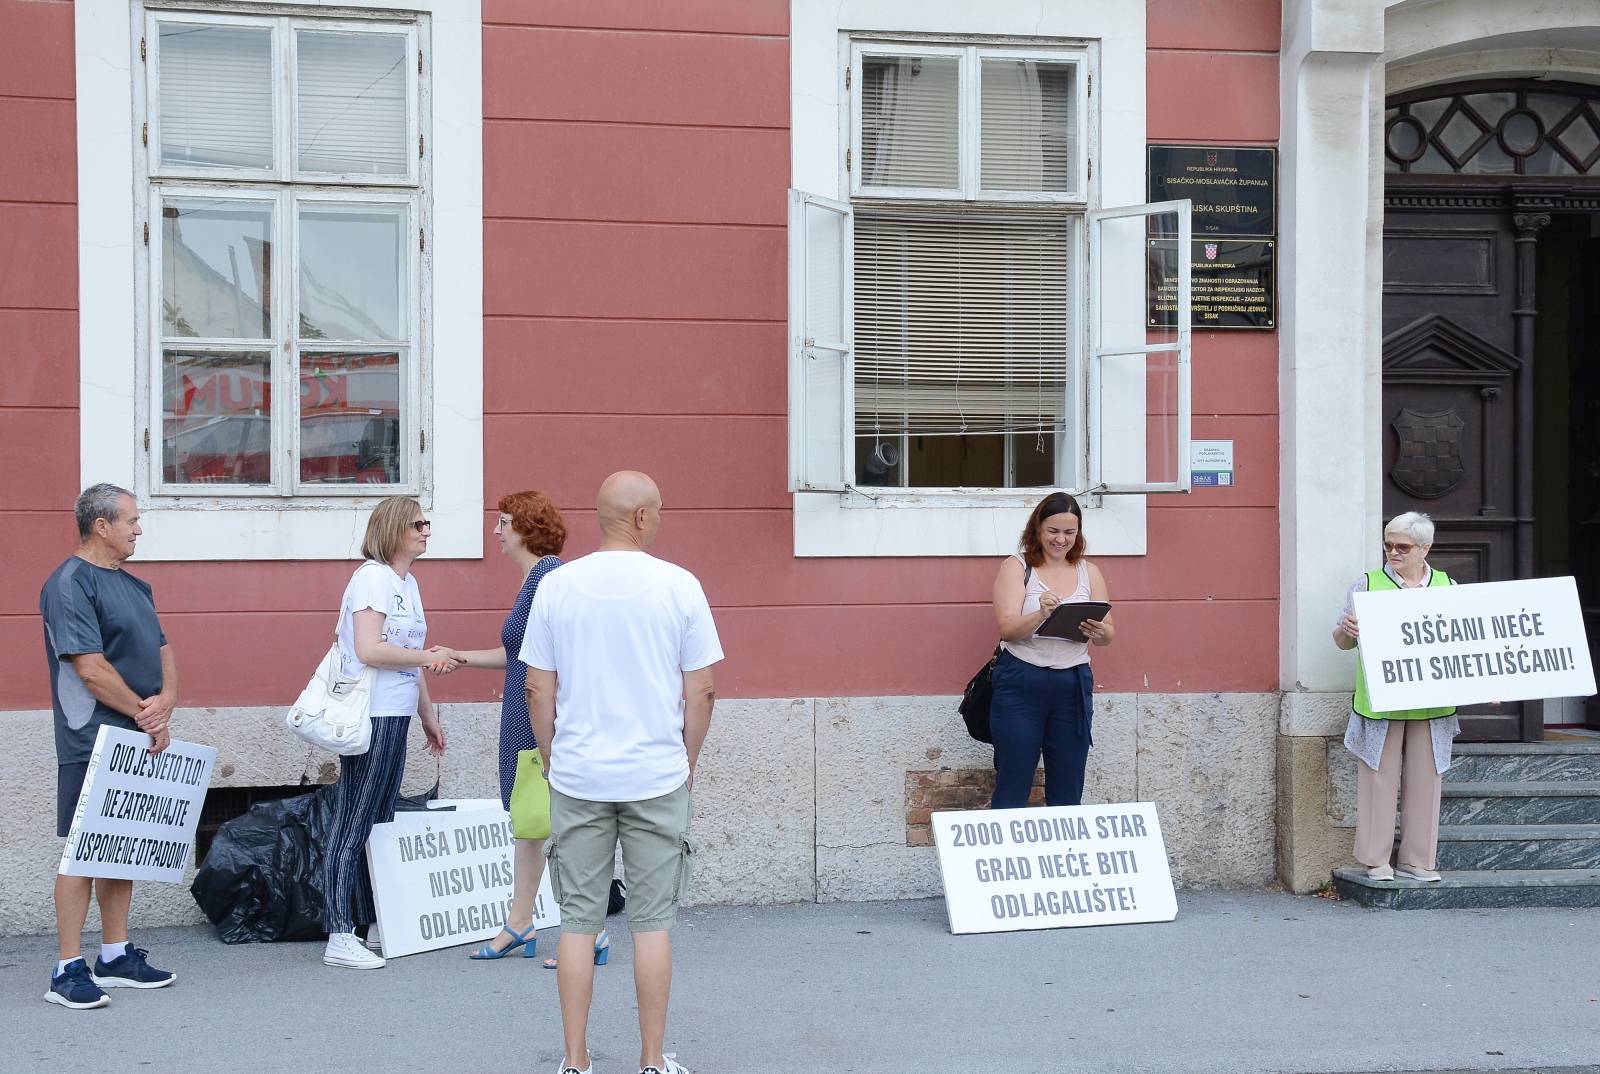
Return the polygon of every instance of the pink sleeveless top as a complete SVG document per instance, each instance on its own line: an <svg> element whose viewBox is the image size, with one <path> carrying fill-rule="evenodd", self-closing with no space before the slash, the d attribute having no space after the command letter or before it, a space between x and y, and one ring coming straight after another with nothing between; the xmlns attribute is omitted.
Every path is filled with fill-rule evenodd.
<svg viewBox="0 0 1600 1074"><path fill-rule="evenodd" d="M1049 637L1030 637L1019 642L1001 641L1002 648L1018 658L1036 666L1054 669L1065 669L1089 663L1088 644ZM1090 599L1090 579L1087 558L1080 558L1077 567L1077 583L1070 594L1057 594L1063 603L1083 602ZM1041 595L1050 591L1035 570L1028 575L1021 613L1027 615L1038 611ZM1018 554L1017 559L1026 565L1026 561Z"/></svg>

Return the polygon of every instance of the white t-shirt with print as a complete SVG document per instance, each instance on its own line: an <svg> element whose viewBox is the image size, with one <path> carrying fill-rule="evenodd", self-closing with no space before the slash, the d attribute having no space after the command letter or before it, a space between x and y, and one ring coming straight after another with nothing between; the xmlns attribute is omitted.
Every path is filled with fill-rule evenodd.
<svg viewBox="0 0 1600 1074"><path fill-rule="evenodd" d="M346 675L353 677L363 674L367 667L356 658L353 630L354 612L370 609L384 614L384 641L406 649L421 650L425 647L426 621L415 574L410 573L402 579L388 564L368 560L354 573L344 593L338 619L337 636ZM421 668L377 668L370 711L373 716L410 716L417 712Z"/></svg>
<svg viewBox="0 0 1600 1074"><path fill-rule="evenodd" d="M555 734L550 751L550 784L563 794L588 801L643 801L673 792L687 780L690 771L683 736L683 672L706 668L724 657L703 587L688 570L641 552L602 550L576 560L545 577L535 595L519 658L531 667L557 673Z"/></svg>

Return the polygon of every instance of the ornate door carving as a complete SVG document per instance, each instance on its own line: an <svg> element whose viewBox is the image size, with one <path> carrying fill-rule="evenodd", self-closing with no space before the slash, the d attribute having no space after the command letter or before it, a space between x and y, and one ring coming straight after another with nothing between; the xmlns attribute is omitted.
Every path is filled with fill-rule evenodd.
<svg viewBox="0 0 1600 1074"><path fill-rule="evenodd" d="M1409 509L1428 513L1437 526L1430 562L1463 583L1518 578L1519 541L1529 527L1518 509L1522 464L1519 454L1522 361L1516 352L1516 238L1508 212L1469 207L1453 211L1431 206L1423 211L1397 207L1392 200L1385 217L1383 386L1385 519ZM1523 737L1521 705L1463 711L1464 739L1514 741Z"/></svg>

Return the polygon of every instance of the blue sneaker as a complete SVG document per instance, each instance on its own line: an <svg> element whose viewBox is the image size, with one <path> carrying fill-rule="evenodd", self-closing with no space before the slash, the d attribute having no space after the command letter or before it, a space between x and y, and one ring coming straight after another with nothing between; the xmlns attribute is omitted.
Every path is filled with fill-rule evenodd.
<svg viewBox="0 0 1600 1074"><path fill-rule="evenodd" d="M69 963L64 970L53 974L49 990L44 996L44 1000L72 1009L90 1009L108 1006L110 999L93 981L87 965L81 957Z"/></svg>
<svg viewBox="0 0 1600 1074"><path fill-rule="evenodd" d="M145 960L148 950L135 948L130 945L125 954L107 963L97 957L92 979L94 984L102 987L161 988L172 984L176 978L174 973L152 968Z"/></svg>

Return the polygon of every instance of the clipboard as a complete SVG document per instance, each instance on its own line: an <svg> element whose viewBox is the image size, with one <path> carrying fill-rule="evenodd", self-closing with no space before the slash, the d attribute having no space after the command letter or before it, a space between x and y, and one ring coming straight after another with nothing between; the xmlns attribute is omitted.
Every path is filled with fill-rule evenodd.
<svg viewBox="0 0 1600 1074"><path fill-rule="evenodd" d="M1081 631L1081 624L1086 620L1100 620L1111 611L1111 603L1102 601L1060 603L1034 633L1035 637L1052 637L1079 643L1087 643L1088 639Z"/></svg>

